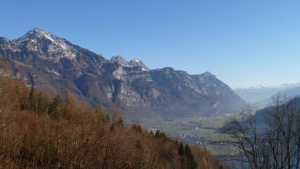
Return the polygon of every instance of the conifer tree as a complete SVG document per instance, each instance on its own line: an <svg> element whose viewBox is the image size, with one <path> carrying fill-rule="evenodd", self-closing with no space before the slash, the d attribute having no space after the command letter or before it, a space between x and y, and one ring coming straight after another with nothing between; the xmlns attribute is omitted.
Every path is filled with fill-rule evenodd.
<svg viewBox="0 0 300 169"><path fill-rule="evenodd" d="M59 113L62 103L62 101L59 95L58 95L54 98L53 103L50 104L48 113L50 117L58 118Z"/></svg>
<svg viewBox="0 0 300 169"><path fill-rule="evenodd" d="M196 163L192 153L191 150L187 144L185 147L185 155L187 164L187 168L190 169L196 169L197 167L197 163Z"/></svg>
<svg viewBox="0 0 300 169"><path fill-rule="evenodd" d="M178 154L180 157L180 168L183 169L195 169L197 168L197 164L195 160L191 150L189 146L187 145L183 146L182 141L179 146Z"/></svg>

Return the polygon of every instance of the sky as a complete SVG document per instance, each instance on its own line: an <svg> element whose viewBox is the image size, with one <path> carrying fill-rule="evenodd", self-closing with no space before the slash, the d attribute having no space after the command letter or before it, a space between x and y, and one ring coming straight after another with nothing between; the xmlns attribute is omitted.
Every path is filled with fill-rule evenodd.
<svg viewBox="0 0 300 169"><path fill-rule="evenodd" d="M136 58L141 60L151 69L167 67L172 67L177 70L183 70L191 74L200 74L208 71L232 88L257 86L259 85L268 86L300 82L300 0L294 0L283 1L279 0L174 0L53 0L49 1L33 0L12 0L0 2L0 14L1 18L0 36L10 39L16 39L35 27L39 27L55 35L66 39L72 43L88 49L109 59L113 56L120 55L128 60Z"/></svg>

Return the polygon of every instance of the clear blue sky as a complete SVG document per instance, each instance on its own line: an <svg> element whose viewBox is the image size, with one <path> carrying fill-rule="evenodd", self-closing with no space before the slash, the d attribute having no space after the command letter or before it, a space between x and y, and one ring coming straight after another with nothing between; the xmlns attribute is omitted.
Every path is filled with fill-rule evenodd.
<svg viewBox="0 0 300 169"><path fill-rule="evenodd" d="M1 18L0 35L12 39L22 36L29 30L39 27L53 34L64 38L74 43L104 56L109 59L115 55L120 55L129 60L135 58L140 59L152 69L170 66L176 69L184 70L191 74L198 74L209 71L233 88L261 85L278 85L284 83L300 82L300 0L294 0L283 1L279 0L174 0L53 0L49 1L33 0L13 0L0 2L0 14Z"/></svg>

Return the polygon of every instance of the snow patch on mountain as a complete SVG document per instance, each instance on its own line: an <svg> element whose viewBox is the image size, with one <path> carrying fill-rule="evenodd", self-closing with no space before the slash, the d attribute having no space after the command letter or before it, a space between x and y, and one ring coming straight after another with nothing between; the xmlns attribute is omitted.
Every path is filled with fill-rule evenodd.
<svg viewBox="0 0 300 169"><path fill-rule="evenodd" d="M69 59L73 59L75 58L77 54L77 50L73 48L71 44L70 46L67 41L61 38L55 36L45 31L40 28L36 28L28 32L23 36L22 37L15 40L16 41L21 45L25 45L28 50L45 54L46 53L50 55L55 56L54 58L48 57L44 59L52 60L54 59L55 61L60 60L60 59L65 57Z"/></svg>
<svg viewBox="0 0 300 169"><path fill-rule="evenodd" d="M139 67L143 70L141 71L148 71L150 70L141 60L137 59L133 59L128 62L128 61L121 56L113 56L111 59L111 61L120 65L124 67Z"/></svg>

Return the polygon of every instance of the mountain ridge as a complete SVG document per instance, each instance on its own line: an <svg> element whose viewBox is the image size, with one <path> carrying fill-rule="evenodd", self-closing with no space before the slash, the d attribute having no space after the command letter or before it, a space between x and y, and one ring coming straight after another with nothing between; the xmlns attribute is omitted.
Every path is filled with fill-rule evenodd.
<svg viewBox="0 0 300 169"><path fill-rule="evenodd" d="M143 71L148 71L150 70L141 60L137 59L133 59L128 62L128 61L121 56L113 56L111 59L111 61L119 64L124 67L141 67Z"/></svg>
<svg viewBox="0 0 300 169"><path fill-rule="evenodd" d="M238 88L234 89L235 92L245 100L251 103L260 102L265 102L275 95L279 93L286 95L288 97L292 97L299 96L300 94L300 83L293 83L289 84L285 84L273 86L257 86L246 88Z"/></svg>
<svg viewBox="0 0 300 169"><path fill-rule="evenodd" d="M57 37L39 28L36 28L26 33L23 37L13 40L9 40L5 38L0 38L0 57L12 67L6 69L14 75L18 74L24 77L27 83L37 88L48 90L59 94L67 91L75 93L78 97L96 106L102 105L108 107L115 103L126 111L128 117L142 119L145 117L162 118L171 118L198 115L224 115L239 110L245 103L240 97L233 92L231 88L222 82L210 73L206 72L199 75L190 75L183 71L177 71L170 67L152 70L145 70L146 65L137 59L132 61L141 65L123 65L117 62L106 59L102 56L73 44L65 39Z"/></svg>

